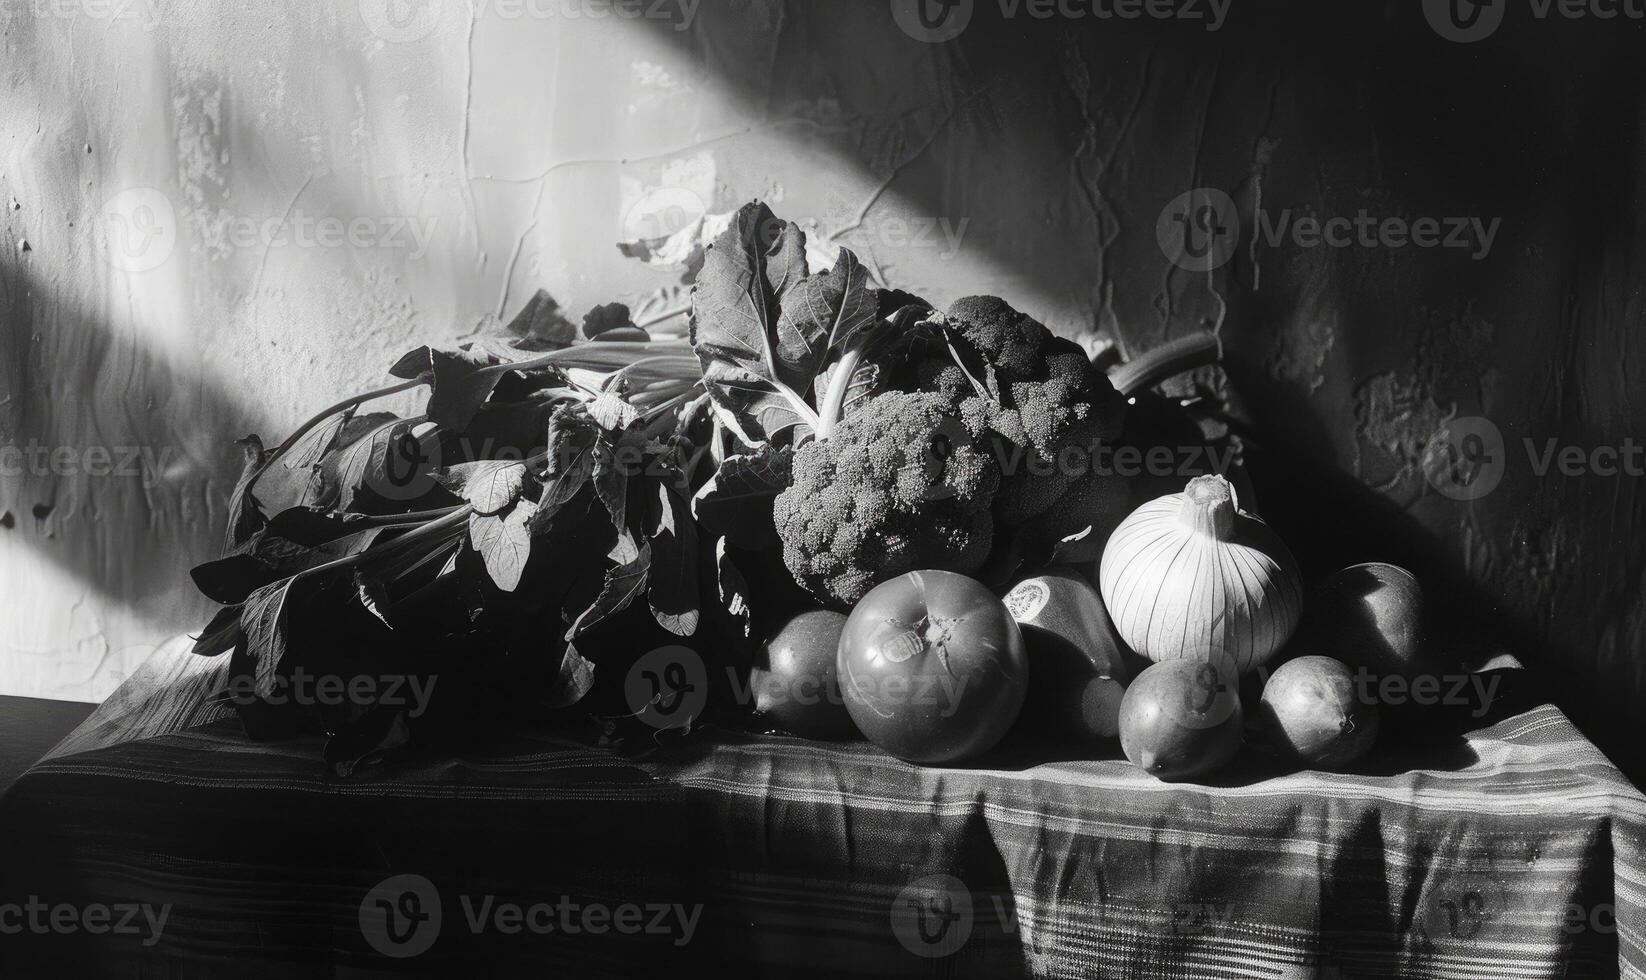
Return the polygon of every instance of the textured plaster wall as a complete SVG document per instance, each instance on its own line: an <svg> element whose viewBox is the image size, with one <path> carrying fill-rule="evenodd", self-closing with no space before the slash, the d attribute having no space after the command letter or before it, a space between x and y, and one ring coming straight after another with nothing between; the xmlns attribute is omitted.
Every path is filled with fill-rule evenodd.
<svg viewBox="0 0 1646 980"><path fill-rule="evenodd" d="M1617 756L1638 762L1639 713L1646 705L1641 478L1537 476L1520 441L1616 447L1642 428L1642 35L1636 24L1509 21L1492 39L1465 47L1438 38L1411 4L1233 4L1225 26L1003 16L990 0L956 41L926 45L899 31L884 1L708 0L659 20L605 15L584 0L520 5L442 0L250 5L161 0L127 6L2 0L0 33L0 445L69 447L74 473L32 464L0 481L0 692L71 698L101 698L161 639L201 620L185 569L214 549L244 433L277 437L316 408L376 380L404 347L475 330L544 285L573 312L616 297L637 302L677 278L620 256L613 243L757 196L863 255L881 278L942 302L970 292L999 292L1067 334L1136 351L1191 329L1222 332L1226 369L1208 375L1248 420L1264 509L1317 572L1341 561L1385 556L1415 564L1446 597L1544 667L1553 693ZM1257 215L1464 216L1502 222L1483 260L1451 249L1306 248L1253 235ZM1244 234L1234 260L1209 274L1177 269L1155 242L1162 207L1192 187L1218 187L1236 202ZM1472 503L1435 493L1421 465L1450 418L1487 416L1508 444L1499 488ZM153 463L136 476L88 474L92 446L143 449ZM326 218L359 232L319 241Z"/></svg>

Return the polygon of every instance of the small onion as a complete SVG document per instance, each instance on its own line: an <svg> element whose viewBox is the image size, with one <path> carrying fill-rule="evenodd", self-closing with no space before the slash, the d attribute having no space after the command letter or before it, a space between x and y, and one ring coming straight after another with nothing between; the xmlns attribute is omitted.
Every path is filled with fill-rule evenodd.
<svg viewBox="0 0 1646 980"><path fill-rule="evenodd" d="M1121 523L1106 545L1100 565L1100 592L1121 638L1136 652L1157 662L1186 658L1204 660L1214 651L1227 654L1244 674L1270 658L1294 633L1301 613L1302 589L1295 560L1281 539L1261 520L1238 510L1235 491L1224 477L1211 475L1193 478L1182 493L1171 494L1142 505Z"/></svg>

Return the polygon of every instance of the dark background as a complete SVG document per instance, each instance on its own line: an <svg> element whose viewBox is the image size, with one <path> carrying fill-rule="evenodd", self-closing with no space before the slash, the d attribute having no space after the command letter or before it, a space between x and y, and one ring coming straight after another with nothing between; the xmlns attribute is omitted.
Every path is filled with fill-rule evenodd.
<svg viewBox="0 0 1646 980"><path fill-rule="evenodd" d="M1505 3L1502 25L1487 39L1457 44L1432 29L1419 3L1234 3L1216 33L1191 23L1004 16L995 0L977 0L967 29L947 43L921 43L896 29L885 3L706 3L691 31L658 30L761 109L778 116L827 98L839 108L829 143L929 214L970 217L969 245L1080 305L1089 320L1052 324L1073 336L1092 331L1133 353L1193 330L1218 330L1225 346L1223 369L1204 375L1246 419L1262 515L1281 530L1314 576L1354 561L1395 560L1419 571L1437 611L1483 643L1500 643L1536 669L1549 695L1639 782L1646 762L1639 712L1646 707L1643 475L1537 473L1524 441L1590 450L1638 437L1646 401L1642 297L1641 98L1646 39L1639 19L1538 19L1530 2ZM1256 210L1278 214L1502 219L1488 255L1450 248L1312 247L1252 241ZM1179 270L1156 243L1156 219L1169 200L1197 187L1221 188L1236 202L1244 235L1234 260L1209 274ZM1470 502L1439 493L1425 473L1442 474L1451 419L1487 418L1504 439L1496 489ZM949 297L967 292L965 282L898 283Z"/></svg>

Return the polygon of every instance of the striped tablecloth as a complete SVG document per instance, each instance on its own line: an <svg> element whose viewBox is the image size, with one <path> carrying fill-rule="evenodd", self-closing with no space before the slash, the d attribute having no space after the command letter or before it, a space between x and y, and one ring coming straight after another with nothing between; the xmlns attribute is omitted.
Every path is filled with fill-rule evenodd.
<svg viewBox="0 0 1646 980"><path fill-rule="evenodd" d="M718 732L635 760L555 734L531 735L341 780L326 776L317 738L253 745L226 719L162 709L136 695L116 698L0 799L0 975L224 976L377 976L381 975L690 976L708 966L727 976L1162 977L1646 977L1646 802L1552 706L1535 707L1468 733L1374 759L1368 775L1282 774L1249 762L1213 786L1167 786L1116 760L1045 762L1029 751L996 754L986 768L938 769L908 766L871 748ZM42 907L139 906L164 927L91 936L86 928L7 930L30 899ZM181 658L137 686L177 692L202 678Z"/></svg>

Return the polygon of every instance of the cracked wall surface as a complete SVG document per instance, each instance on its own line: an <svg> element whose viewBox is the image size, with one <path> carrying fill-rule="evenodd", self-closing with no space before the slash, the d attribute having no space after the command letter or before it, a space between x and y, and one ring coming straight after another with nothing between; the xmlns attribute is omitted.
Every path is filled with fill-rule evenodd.
<svg viewBox="0 0 1646 980"><path fill-rule="evenodd" d="M0 614L0 692L86 699L102 697L164 637L198 625L207 608L188 585L186 568L214 551L242 434L280 436L317 407L377 381L402 349L475 331L544 286L574 312L614 298L638 302L678 277L621 257L614 242L754 197L861 255L877 277L942 303L969 293L999 293L1067 335L1134 353L1191 330L1219 331L1226 364L1202 380L1229 398L1246 429L1266 517L1295 539L1312 572L1371 557L1411 563L1453 608L1546 670L1559 700L1616 756L1636 765L1646 678L1640 649L1642 478L1538 473L1532 446L1621 447L1641 429L1641 70L1631 26L1510 24L1488 42L1462 47L1437 38L1407 5L1237 4L1220 32L1192 24L1005 19L988 3L956 41L927 45L900 32L883 2L705 0L689 24L575 16L576 3L509 19L495 5L347 3L306 10L180 1L162 5L0 5L0 444L71 449L72 467L31 466L0 478L0 586L22 613ZM1491 250L1307 246L1267 235L1277 219L1371 216L1498 219ZM1236 204L1240 241L1229 263L1207 273L1174 266L1156 240L1163 207L1194 187L1221 189ZM1462 502L1437 492L1425 474L1448 422L1487 417L1505 439L1502 482L1485 498ZM85 451L98 446L149 454L136 476L89 474ZM365 229L340 244L292 238L330 217ZM163 262L110 252L172 235Z"/></svg>

